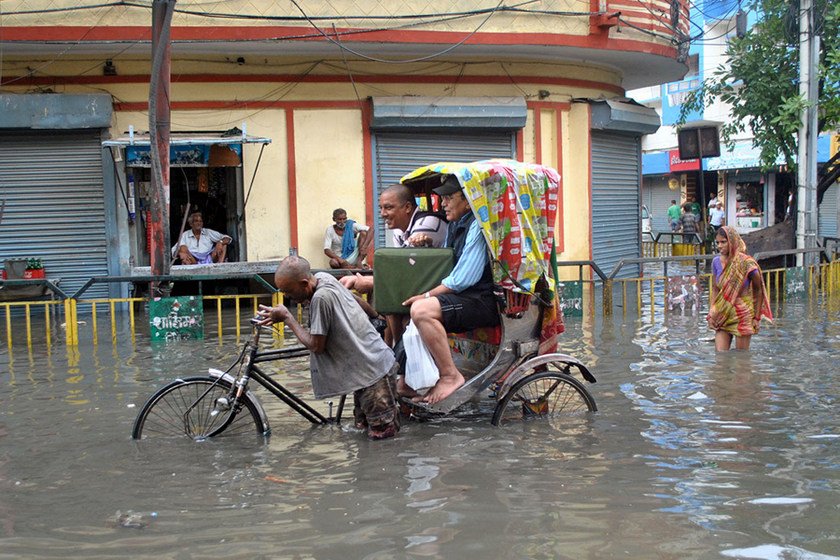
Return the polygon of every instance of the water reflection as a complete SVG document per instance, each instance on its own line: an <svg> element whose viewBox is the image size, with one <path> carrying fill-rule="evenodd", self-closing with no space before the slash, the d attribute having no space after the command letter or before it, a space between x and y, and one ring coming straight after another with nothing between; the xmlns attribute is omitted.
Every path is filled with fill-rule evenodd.
<svg viewBox="0 0 840 560"><path fill-rule="evenodd" d="M350 426L312 427L274 399L263 396L273 429L272 437L206 442L176 441L147 445L128 439L134 415L153 389L176 377L198 374L233 360L240 342L228 334L224 340L153 346L142 336L119 345L86 343L73 350L56 344L50 351L0 350L0 540L4 556L183 558L215 556L283 558L705 558L837 558L840 424L836 413L840 391L835 362L840 343L840 322L836 307L790 301L779 309L776 324L754 338L751 353L716 354L701 316L670 315L664 319L589 318L570 322L562 347L591 367L600 382L592 387L601 412L563 422L532 422L499 429L489 426L489 407L477 407L478 415L425 423L408 422L396 439L372 443ZM310 395L305 359L279 364L275 371L300 393ZM130 511L143 523L120 524L120 515ZM325 412L325 402L310 403Z"/></svg>

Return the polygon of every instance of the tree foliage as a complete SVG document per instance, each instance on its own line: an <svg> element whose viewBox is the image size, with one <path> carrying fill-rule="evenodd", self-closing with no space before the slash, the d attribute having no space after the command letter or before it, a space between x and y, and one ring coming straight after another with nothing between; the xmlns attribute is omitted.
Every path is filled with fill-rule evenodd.
<svg viewBox="0 0 840 560"><path fill-rule="evenodd" d="M772 167L781 155L790 168L795 169L800 112L808 103L799 94L799 43L798 26L799 0L753 0L749 8L757 14L757 23L741 38L731 38L726 51L726 61L704 80L700 88L692 93L682 107L679 124L684 124L688 114L720 100L730 106L730 119L720 127L724 144L731 147L736 136L748 129L752 133L754 145L760 149L761 164L766 168ZM820 131L835 130L840 122L840 3L835 0L814 0L817 21L816 30L821 37L818 76L819 81L818 110Z"/></svg>

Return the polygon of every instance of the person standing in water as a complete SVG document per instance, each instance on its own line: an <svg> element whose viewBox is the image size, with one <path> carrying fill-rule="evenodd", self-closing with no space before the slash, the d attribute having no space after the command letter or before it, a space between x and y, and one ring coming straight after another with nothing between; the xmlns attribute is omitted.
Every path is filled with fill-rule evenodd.
<svg viewBox="0 0 840 560"><path fill-rule="evenodd" d="M710 300L710 309L707 319L708 326L715 331L715 347L717 352L724 352L730 349L733 336L736 341L736 350L749 350L752 335L758 334L761 317L765 317L772 322L773 318L760 268L754 258L746 254L746 245L735 229L730 226L721 226L716 233L716 243L720 254L712 260L712 282Z"/></svg>

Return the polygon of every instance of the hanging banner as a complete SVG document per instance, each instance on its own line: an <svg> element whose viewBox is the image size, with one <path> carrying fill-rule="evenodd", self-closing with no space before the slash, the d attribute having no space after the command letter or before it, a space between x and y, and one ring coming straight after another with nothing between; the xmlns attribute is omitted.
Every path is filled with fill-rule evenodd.
<svg viewBox="0 0 840 560"><path fill-rule="evenodd" d="M203 301L200 296L180 296L182 297L156 298L149 302L149 312L151 332L151 340L156 341L164 341L188 339L204 339L204 324Z"/></svg>

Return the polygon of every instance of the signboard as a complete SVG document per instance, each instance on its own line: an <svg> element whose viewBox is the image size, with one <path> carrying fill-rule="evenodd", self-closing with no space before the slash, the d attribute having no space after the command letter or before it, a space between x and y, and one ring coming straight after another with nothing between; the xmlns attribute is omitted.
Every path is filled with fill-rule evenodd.
<svg viewBox="0 0 840 560"><path fill-rule="evenodd" d="M792 267L785 270L785 292L787 296L791 296L799 294L804 294L806 291L806 272L804 267Z"/></svg>
<svg viewBox="0 0 840 560"><path fill-rule="evenodd" d="M716 127L702 127L698 128L684 129L678 131L678 142L680 159L685 160L706 157L716 157L720 156L720 150L718 130Z"/></svg>
<svg viewBox="0 0 840 560"><path fill-rule="evenodd" d="M700 159L696 159L682 160L680 157L678 148L677 150L671 150L668 152L669 166L669 170L673 172L700 170Z"/></svg>
<svg viewBox="0 0 840 560"><path fill-rule="evenodd" d="M209 165L220 166L238 165L241 161L242 144L233 144L221 146L223 155L226 152L231 154L231 161L225 162L213 162L211 156L212 149L211 145L197 144L181 145L170 145L170 165L180 167L205 167ZM151 151L150 146L135 145L126 147L126 165L130 167L151 167Z"/></svg>
<svg viewBox="0 0 840 560"><path fill-rule="evenodd" d="M582 297L583 289L582 282L578 281L566 281L561 283L562 288L561 297L561 307L565 317L582 317Z"/></svg>
<svg viewBox="0 0 840 560"><path fill-rule="evenodd" d="M203 302L201 296L179 296L181 297L155 298L149 302L149 312L151 332L151 340L156 341L163 341L187 339L204 339L204 325Z"/></svg>

